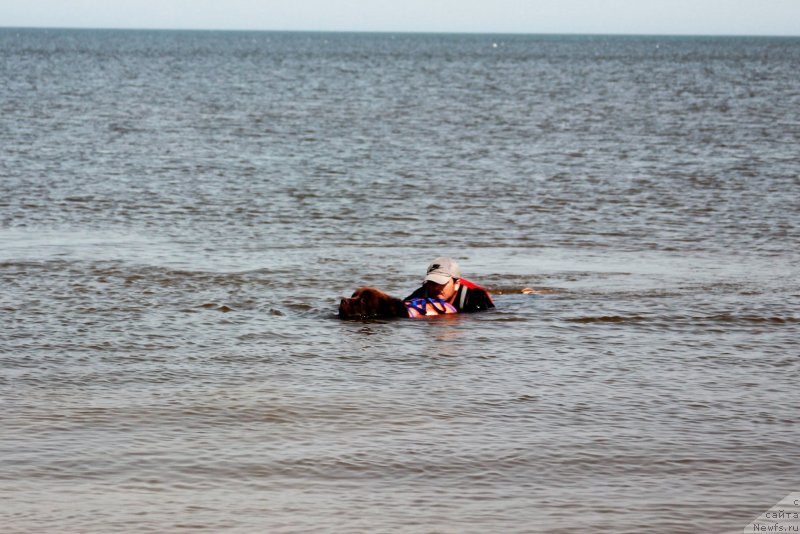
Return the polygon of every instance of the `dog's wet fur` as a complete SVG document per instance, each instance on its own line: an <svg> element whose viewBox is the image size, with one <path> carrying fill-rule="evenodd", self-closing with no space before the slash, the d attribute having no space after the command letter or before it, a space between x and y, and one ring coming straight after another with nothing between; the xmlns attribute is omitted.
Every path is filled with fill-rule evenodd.
<svg viewBox="0 0 800 534"><path fill-rule="evenodd" d="M369 287L360 287L354 292L350 298L343 298L340 303L338 316L343 319L364 319L383 318L408 317L408 312L406 307L402 301L383 292L375 288Z"/></svg>

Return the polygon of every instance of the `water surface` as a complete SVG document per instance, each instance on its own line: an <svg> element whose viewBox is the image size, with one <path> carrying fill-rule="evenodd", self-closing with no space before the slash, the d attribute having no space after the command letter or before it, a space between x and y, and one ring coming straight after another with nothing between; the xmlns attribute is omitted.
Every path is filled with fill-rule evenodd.
<svg viewBox="0 0 800 534"><path fill-rule="evenodd" d="M0 520L9 532L158 532L182 530L241 532L737 532L799 485L798 322L800 226L800 39L89 31L0 29L0 376ZM418 285L429 260L444 253L459 260L465 276L490 289L498 309L444 320L344 322L334 318L338 299L367 284L403 297Z"/></svg>

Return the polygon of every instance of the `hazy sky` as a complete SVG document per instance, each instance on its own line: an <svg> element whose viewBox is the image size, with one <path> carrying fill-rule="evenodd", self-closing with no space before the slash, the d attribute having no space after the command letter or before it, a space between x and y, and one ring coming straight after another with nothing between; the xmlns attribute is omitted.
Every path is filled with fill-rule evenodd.
<svg viewBox="0 0 800 534"><path fill-rule="evenodd" d="M0 27L69 27L295 30L372 31L563 33L587 33L785 35L800 36L800 0L0 0Z"/></svg>

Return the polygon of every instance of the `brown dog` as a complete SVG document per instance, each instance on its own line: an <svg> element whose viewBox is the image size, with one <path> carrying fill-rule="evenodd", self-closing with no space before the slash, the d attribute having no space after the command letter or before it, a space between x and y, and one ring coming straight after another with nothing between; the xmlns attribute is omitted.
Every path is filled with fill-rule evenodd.
<svg viewBox="0 0 800 534"><path fill-rule="evenodd" d="M360 287L353 294L351 298L343 298L340 303L339 310L339 317L343 319L361 319L382 318L405 317L409 316L407 309L403 302L399 299L393 297L377 289L369 287Z"/></svg>

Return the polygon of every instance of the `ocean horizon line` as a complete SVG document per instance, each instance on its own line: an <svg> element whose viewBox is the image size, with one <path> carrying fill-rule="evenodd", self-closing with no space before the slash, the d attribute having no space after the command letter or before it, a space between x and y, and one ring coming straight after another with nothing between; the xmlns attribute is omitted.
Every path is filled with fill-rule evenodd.
<svg viewBox="0 0 800 534"><path fill-rule="evenodd" d="M437 35L454 36L491 36L514 37L583 37L678 38L716 38L799 39L800 35L772 34L757 34L711 33L707 34L689 33L632 33L552 32L472 31L394 30L296 29L267 29L221 28L118 27L66 26L0 26L0 31L108 31L131 32L175 32L198 33L250 33L295 34L354 35L380 35L433 36Z"/></svg>

